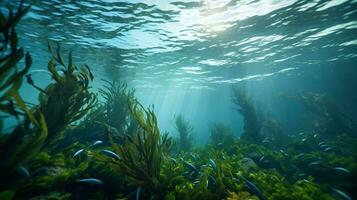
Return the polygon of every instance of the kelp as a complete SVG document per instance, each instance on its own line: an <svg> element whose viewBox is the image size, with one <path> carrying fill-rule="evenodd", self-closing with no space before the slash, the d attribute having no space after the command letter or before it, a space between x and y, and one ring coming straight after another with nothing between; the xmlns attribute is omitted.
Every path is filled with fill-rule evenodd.
<svg viewBox="0 0 357 200"><path fill-rule="evenodd" d="M0 12L0 111L8 114L17 118L25 112L28 116L30 113L26 107L24 102L19 94L19 90L21 86L23 77L28 71L32 63L29 53L25 54L23 49L18 47L18 39L17 34L15 30L15 26L19 21L26 13L30 7L24 7L22 0L15 14L9 7L7 19L4 13ZM25 67L22 69L18 69L17 64L25 55ZM2 125L2 117L0 120ZM32 120L34 118L31 116Z"/></svg>
<svg viewBox="0 0 357 200"><path fill-rule="evenodd" d="M258 116L255 108L253 104L244 91L236 86L232 86L232 102L237 106L237 110L242 116L244 120L244 132L242 133L240 138L254 143L261 143L262 139L260 133L262 125Z"/></svg>
<svg viewBox="0 0 357 200"><path fill-rule="evenodd" d="M138 127L132 135L126 135L122 145L118 145L111 141L114 150L118 153L120 160L111 162L116 166L119 171L127 177L129 184L134 186L143 188L147 191L159 198L163 198L163 186L160 180L160 173L161 165L164 155L168 153L171 145L171 138L166 134L161 135L157 124L157 120L153 110L144 108L137 100L129 102L129 111L133 118L138 123Z"/></svg>
<svg viewBox="0 0 357 200"><path fill-rule="evenodd" d="M0 189L9 188L13 186L18 180L26 177L21 177L21 174L26 176L26 169L21 165L24 164L38 153L47 135L47 128L43 114L32 109L28 108L26 104L19 94L19 90L22 84L22 79L29 69L32 63L31 56L27 53L25 57L25 66L21 71L17 67L17 63L23 58L24 54L23 49L18 47L16 30L15 32L15 26L28 10L30 8L23 6L22 0L16 14L9 8L7 19L3 13L0 13L0 30L1 34L0 57L0 111L8 114L10 118L16 118L20 121L10 133L0 133L0 178L1 180ZM0 124L3 124L4 116L0 117ZM20 120L19 114L22 116Z"/></svg>
<svg viewBox="0 0 357 200"><path fill-rule="evenodd" d="M178 146L179 150L188 151L191 149L192 145L192 141L193 137L192 133L193 131L193 127L188 121L184 119L184 118L181 114L175 117L175 127L177 131L179 134L178 142Z"/></svg>
<svg viewBox="0 0 357 200"><path fill-rule="evenodd" d="M226 148L231 146L234 142L235 138L234 138L232 129L221 123L216 123L211 126L210 143L214 145L215 147L220 148Z"/></svg>
<svg viewBox="0 0 357 200"><path fill-rule="evenodd" d="M48 64L48 69L52 76L54 82L49 85L40 93L39 98L40 104L38 110L44 114L48 130L48 136L45 142L45 148L51 146L56 141L63 137L62 133L64 129L73 123L83 118L94 106L96 102L95 96L90 90L89 84L93 77L89 68L86 64L84 67L78 67L73 63L71 51L68 55L68 62L66 65L61 55L60 45L59 44L54 52L49 42L48 47L52 57ZM62 73L59 73L57 69L59 64Z"/></svg>
<svg viewBox="0 0 357 200"><path fill-rule="evenodd" d="M99 89L100 92L105 101L104 102L102 120L96 120L104 122L109 125L116 128L119 132L131 135L133 131L137 126L136 122L131 115L129 108L126 103L131 102L136 100L134 94L134 90L128 88L127 84L123 83L119 83L106 81L107 85L102 86L105 89Z"/></svg>
<svg viewBox="0 0 357 200"><path fill-rule="evenodd" d="M333 102L326 94L322 94L310 92L308 93L302 93L298 95L285 95L283 96L294 100L298 102L302 105L309 111L315 115L315 120L314 127L315 131L321 133L325 137L336 137L338 133L344 133L348 134L353 137L357 137L357 124L352 118L345 114L342 110L338 108L338 105Z"/></svg>

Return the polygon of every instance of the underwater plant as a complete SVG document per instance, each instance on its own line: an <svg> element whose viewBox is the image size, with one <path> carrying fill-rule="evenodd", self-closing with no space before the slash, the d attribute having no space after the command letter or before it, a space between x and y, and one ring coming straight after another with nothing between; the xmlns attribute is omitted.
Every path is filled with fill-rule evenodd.
<svg viewBox="0 0 357 200"><path fill-rule="evenodd" d="M50 84L40 93L39 98L40 104L38 109L45 117L48 130L48 135L45 142L44 148L48 147L58 140L60 140L63 136L62 131L68 126L74 122L84 117L94 106L96 102L95 95L89 91L89 82L94 78L88 66L78 68L72 61L72 52L69 53L68 58L68 64L65 64L60 51L60 47L58 44L56 51L54 52L49 42L48 47L52 57L48 64L48 69L52 75L54 82ZM57 71L57 64L59 64L61 68L62 74Z"/></svg>
<svg viewBox="0 0 357 200"><path fill-rule="evenodd" d="M47 135L47 128L43 114L41 112L35 113L34 109L29 108L21 97L19 93L23 78L28 71L32 63L32 61L28 52L25 57L25 66L22 70L18 69L17 64L24 56L23 49L18 47L17 36L15 26L18 22L25 14L29 8L23 6L22 0L16 13L9 9L8 19L1 11L0 14L0 93L0 114L7 114L7 116L0 115L0 154L1 158L0 163L0 179L2 180L0 184L0 190L9 189L16 184L19 179L23 179L28 177L28 171L23 165L38 153ZM3 121L5 117L18 119L18 124L8 133L2 132ZM9 191L9 196L13 195L13 192Z"/></svg>
<svg viewBox="0 0 357 200"><path fill-rule="evenodd" d="M179 150L188 151L191 149L192 145L193 134L192 136L193 129L192 125L190 125L188 121L186 121L182 115L179 115L175 117L175 127L179 134L178 142L178 146Z"/></svg>
<svg viewBox="0 0 357 200"><path fill-rule="evenodd" d="M113 142L113 140L109 140L113 148L118 155L118 159L111 162L121 173L125 175L129 184L144 189L153 195L163 199L163 186L160 180L160 174L161 164L165 154L169 152L171 145L171 139L166 132L166 134L161 135L157 124L157 120L153 110L144 108L137 100L129 101L129 112L139 125L132 135L125 135L123 144L119 145Z"/></svg>
<svg viewBox="0 0 357 200"><path fill-rule="evenodd" d="M216 147L227 147L231 146L234 142L235 139L234 138L232 129L220 123L217 123L213 125L212 124L210 138L212 144Z"/></svg>
<svg viewBox="0 0 357 200"><path fill-rule="evenodd" d="M262 125L258 116L255 108L252 102L248 97L246 93L243 90L236 86L232 86L232 101L237 107L237 111L243 116L244 122L244 132L242 133L240 138L247 141L255 143L261 143L262 139L260 133Z"/></svg>
<svg viewBox="0 0 357 200"><path fill-rule="evenodd" d="M315 114L316 118L314 125L315 131L321 133L321 135L327 138L332 137L336 137L338 133L344 133L348 134L353 137L357 137L356 131L357 129L357 123L351 118L347 115L343 113L333 101L325 94L321 94L311 92L307 93L303 93L299 95L295 96L291 95L283 95L286 97L295 100L305 107L308 110L312 113Z"/></svg>

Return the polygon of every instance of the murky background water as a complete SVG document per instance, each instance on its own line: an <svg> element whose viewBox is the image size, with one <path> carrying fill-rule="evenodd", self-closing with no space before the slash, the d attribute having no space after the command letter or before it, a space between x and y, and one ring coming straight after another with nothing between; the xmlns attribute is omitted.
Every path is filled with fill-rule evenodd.
<svg viewBox="0 0 357 200"><path fill-rule="evenodd" d="M183 114L194 126L198 142L204 142L207 138L209 125L214 122L222 122L234 128L236 136L240 134L242 126L241 117L232 107L230 89L232 84L239 84L246 88L248 93L261 109L271 112L280 122L287 133L292 134L308 128L309 114L297 103L280 98L281 94L295 94L308 91L328 94L335 101L339 103L340 109L356 119L357 81L357 0L316 0L312 1L298 0L273 0L209 1L159 1L147 0L143 1L75 0L57 0L39 1L33 0L28 2L33 5L30 11L17 27L21 44L32 55L34 62L31 73L40 86L46 86L50 77L46 71L49 55L47 51L47 41L58 41L65 50L73 50L76 62L89 64L95 76L94 90L104 83L101 79L124 81L137 90L138 98L146 105L154 104L159 120L160 127L175 134L173 121L174 115ZM25 99L36 102L37 92L28 86L23 89Z"/></svg>

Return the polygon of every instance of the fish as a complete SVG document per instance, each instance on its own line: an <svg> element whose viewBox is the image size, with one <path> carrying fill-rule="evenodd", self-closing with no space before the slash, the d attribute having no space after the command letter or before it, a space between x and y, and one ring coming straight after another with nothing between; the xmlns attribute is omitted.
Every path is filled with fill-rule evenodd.
<svg viewBox="0 0 357 200"><path fill-rule="evenodd" d="M84 179L80 179L76 180L76 182L81 183L92 185L103 185L103 182L101 180L94 178L86 178Z"/></svg>
<svg viewBox="0 0 357 200"><path fill-rule="evenodd" d="M242 177L246 184L246 185L251 192L259 198L259 200L263 200L265 199L260 189L252 182L243 177Z"/></svg>
<svg viewBox="0 0 357 200"><path fill-rule="evenodd" d="M329 151L333 149L333 147L328 147L324 149L325 152Z"/></svg>
<svg viewBox="0 0 357 200"><path fill-rule="evenodd" d="M120 156L114 152L109 150L101 150L100 152L105 155L112 158L119 160L120 160Z"/></svg>
<svg viewBox="0 0 357 200"><path fill-rule="evenodd" d="M170 157L170 159L175 165L177 162L178 161L174 158Z"/></svg>
<svg viewBox="0 0 357 200"><path fill-rule="evenodd" d="M265 157L263 156L261 156L259 160L259 162L263 162Z"/></svg>
<svg viewBox="0 0 357 200"><path fill-rule="evenodd" d="M290 156L285 152L285 151L281 149L280 152L286 157Z"/></svg>
<svg viewBox="0 0 357 200"><path fill-rule="evenodd" d="M352 200L352 199L349 195L342 191L338 189L332 188L333 192L334 192L339 195L342 199L347 200Z"/></svg>
<svg viewBox="0 0 357 200"><path fill-rule="evenodd" d="M347 174L351 174L349 170L345 168L341 167L333 167L335 168L330 168L338 172L342 172Z"/></svg>
<svg viewBox="0 0 357 200"><path fill-rule="evenodd" d="M320 146L325 144L325 142L319 142L318 145Z"/></svg>
<svg viewBox="0 0 357 200"><path fill-rule="evenodd" d="M136 191L136 200L139 200L140 199L141 187L138 187Z"/></svg>
<svg viewBox="0 0 357 200"><path fill-rule="evenodd" d="M217 167L215 161L210 158L209 159L210 166L214 169L213 170L217 172Z"/></svg>
<svg viewBox="0 0 357 200"><path fill-rule="evenodd" d="M318 145L322 148L325 148L330 146L326 144L321 144L323 145Z"/></svg>
<svg viewBox="0 0 357 200"><path fill-rule="evenodd" d="M79 156L83 153L84 153L84 149L80 149L74 153L73 158Z"/></svg>
<svg viewBox="0 0 357 200"><path fill-rule="evenodd" d="M307 140L308 139L304 138L300 141L304 142L307 141Z"/></svg>
<svg viewBox="0 0 357 200"><path fill-rule="evenodd" d="M22 176L20 177L29 178L30 176L30 174L27 168L20 164L20 166L19 164L17 169L18 173Z"/></svg>
<svg viewBox="0 0 357 200"><path fill-rule="evenodd" d="M316 162L312 162L308 164L309 167L318 166L316 165L321 165L321 161L314 161Z"/></svg>
<svg viewBox="0 0 357 200"><path fill-rule="evenodd" d="M197 168L192 164L186 161L184 161L184 163L187 167L188 166L189 169L193 172L197 174L199 174L199 172Z"/></svg>
<svg viewBox="0 0 357 200"><path fill-rule="evenodd" d="M103 141L99 140L95 141L91 146L95 146L98 145L103 144Z"/></svg>

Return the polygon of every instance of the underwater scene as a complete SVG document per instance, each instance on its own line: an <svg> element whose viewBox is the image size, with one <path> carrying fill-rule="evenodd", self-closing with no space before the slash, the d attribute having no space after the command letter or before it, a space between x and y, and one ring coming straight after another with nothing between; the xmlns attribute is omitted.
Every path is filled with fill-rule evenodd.
<svg viewBox="0 0 357 200"><path fill-rule="evenodd" d="M0 0L0 200L162 200L186 200L191 199L220 200L357 200L357 0L349 0Z"/></svg>

